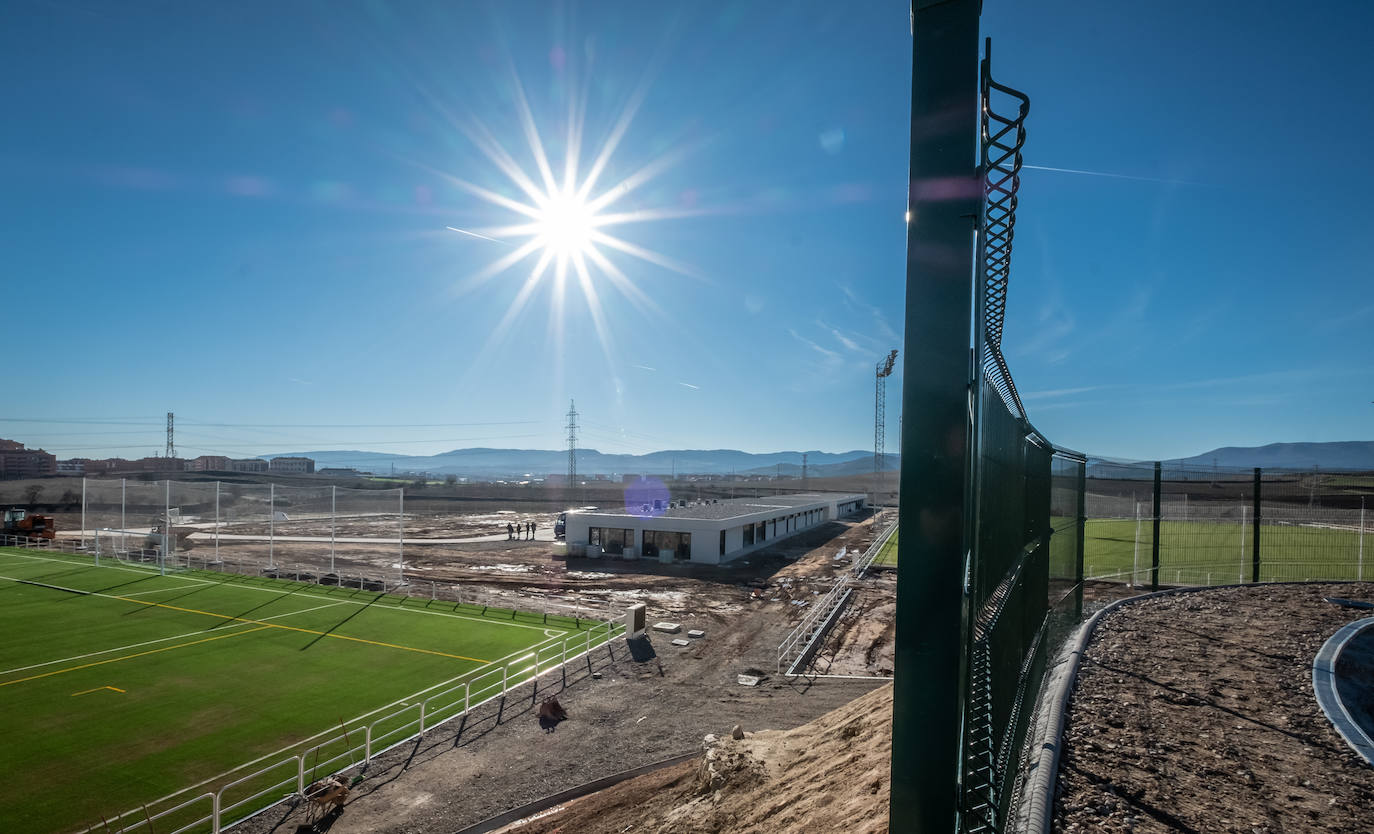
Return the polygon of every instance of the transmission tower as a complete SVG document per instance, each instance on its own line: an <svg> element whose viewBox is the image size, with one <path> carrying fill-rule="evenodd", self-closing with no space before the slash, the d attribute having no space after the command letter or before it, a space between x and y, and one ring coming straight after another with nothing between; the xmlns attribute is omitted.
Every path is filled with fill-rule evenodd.
<svg viewBox="0 0 1374 834"><path fill-rule="evenodd" d="M877 489L877 484L883 470L883 460L885 449L885 390L886 380L892 373L898 351L894 348L883 360L878 362L875 368L875 422L874 459L875 493Z"/></svg>
<svg viewBox="0 0 1374 834"><path fill-rule="evenodd" d="M166 438L165 457L172 458L176 456L176 452L174 442L174 412L167 412Z"/></svg>
<svg viewBox="0 0 1374 834"><path fill-rule="evenodd" d="M570 399L570 409L567 414L568 422L566 427L567 431L568 457L568 481L571 494L575 499L577 491L576 456L577 428L577 420L578 414L575 409L575 402Z"/></svg>

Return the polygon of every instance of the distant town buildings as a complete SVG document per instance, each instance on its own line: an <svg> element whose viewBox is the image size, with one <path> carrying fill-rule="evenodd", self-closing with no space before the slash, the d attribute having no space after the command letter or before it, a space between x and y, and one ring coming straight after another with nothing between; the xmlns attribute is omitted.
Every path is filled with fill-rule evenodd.
<svg viewBox="0 0 1374 834"><path fill-rule="evenodd" d="M228 470L232 472L251 473L256 473L267 472L269 468L268 462L257 458L251 458L249 459L233 459L228 461Z"/></svg>
<svg viewBox="0 0 1374 834"><path fill-rule="evenodd" d="M360 477L363 473L354 468L330 467L316 469L316 474L333 477Z"/></svg>
<svg viewBox="0 0 1374 834"><path fill-rule="evenodd" d="M188 462L186 469L189 471L230 471L230 459L225 456L203 455Z"/></svg>
<svg viewBox="0 0 1374 834"><path fill-rule="evenodd" d="M24 444L10 440L0 439L0 479L10 479L33 478L57 474L57 461L55 456L40 449L34 450L26 449Z"/></svg>
<svg viewBox="0 0 1374 834"><path fill-rule="evenodd" d="M313 474L315 470L315 461L309 458L301 457L277 457L271 459L268 466L268 471L276 473L289 474Z"/></svg>

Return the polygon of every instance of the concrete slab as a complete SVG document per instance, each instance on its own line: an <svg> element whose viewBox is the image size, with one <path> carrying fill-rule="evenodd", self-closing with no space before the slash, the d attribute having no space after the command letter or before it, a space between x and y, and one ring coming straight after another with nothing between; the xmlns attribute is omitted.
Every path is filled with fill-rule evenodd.
<svg viewBox="0 0 1374 834"><path fill-rule="evenodd" d="M652 629L659 632L675 634L680 632L682 628L680 623L664 622L658 622L653 625Z"/></svg>
<svg viewBox="0 0 1374 834"><path fill-rule="evenodd" d="M689 638L703 638L705 635L705 631L699 630L694 629L687 632Z"/></svg>

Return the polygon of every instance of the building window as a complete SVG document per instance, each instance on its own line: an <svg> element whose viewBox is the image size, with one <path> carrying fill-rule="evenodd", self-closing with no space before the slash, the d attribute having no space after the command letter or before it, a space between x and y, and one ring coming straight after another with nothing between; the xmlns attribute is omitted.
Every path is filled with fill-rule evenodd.
<svg viewBox="0 0 1374 834"><path fill-rule="evenodd" d="M720 549L719 551L722 556L726 551L726 531L722 529L719 534L720 540Z"/></svg>
<svg viewBox="0 0 1374 834"><path fill-rule="evenodd" d="M755 527L751 524L747 524L742 527L743 535L742 541L745 548L753 545L755 540Z"/></svg>
<svg viewBox="0 0 1374 834"><path fill-rule="evenodd" d="M690 533L672 531L655 531L645 530L644 535L644 552L646 557L652 558L656 557L663 551L671 551L677 560L689 560L691 555L690 541L692 537Z"/></svg>
<svg viewBox="0 0 1374 834"><path fill-rule="evenodd" d="M589 544L602 546L609 554L622 554L627 547L632 547L634 540L634 531L630 529L591 527L588 534Z"/></svg>

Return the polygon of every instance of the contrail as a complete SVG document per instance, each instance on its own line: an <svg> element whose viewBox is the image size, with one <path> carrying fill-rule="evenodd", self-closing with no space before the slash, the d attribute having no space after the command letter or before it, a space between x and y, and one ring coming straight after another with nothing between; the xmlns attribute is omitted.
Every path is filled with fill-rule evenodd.
<svg viewBox="0 0 1374 834"><path fill-rule="evenodd" d="M695 385L688 383L680 381L678 384L687 388L695 390L700 390L700 386Z"/></svg>
<svg viewBox="0 0 1374 834"><path fill-rule="evenodd" d="M1180 180L1156 178L1121 174L1106 172L1072 169L1045 166L1024 164L1022 168L1054 172L1085 175L1129 180L1170 184L1193 185L1202 185L1202 183Z"/></svg>
<svg viewBox="0 0 1374 834"><path fill-rule="evenodd" d="M505 241L451 226L447 226L446 229L452 231L465 235L492 242L508 246L512 245Z"/></svg>

